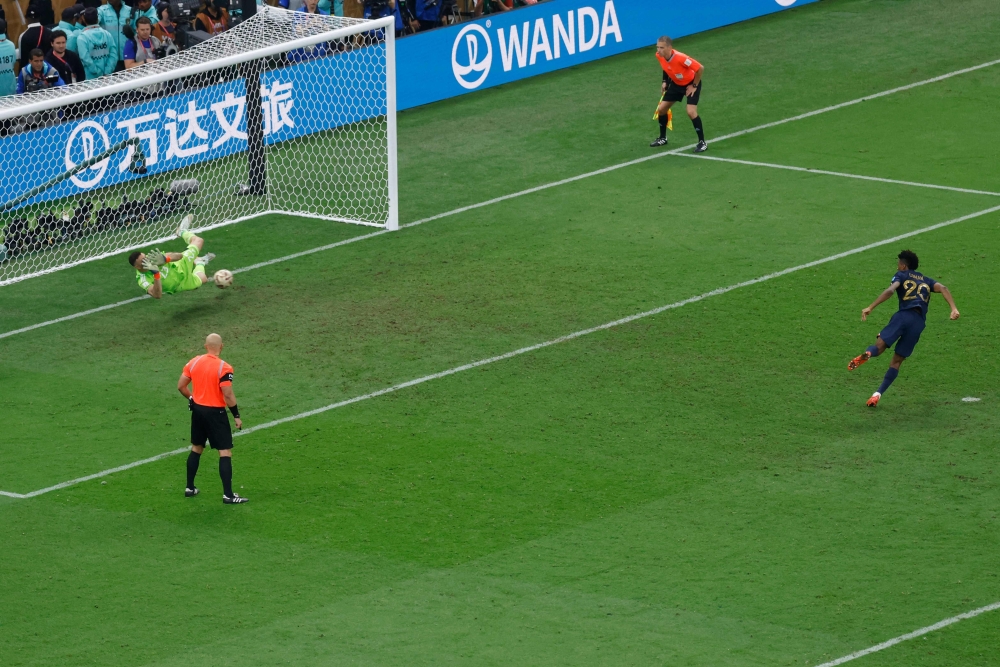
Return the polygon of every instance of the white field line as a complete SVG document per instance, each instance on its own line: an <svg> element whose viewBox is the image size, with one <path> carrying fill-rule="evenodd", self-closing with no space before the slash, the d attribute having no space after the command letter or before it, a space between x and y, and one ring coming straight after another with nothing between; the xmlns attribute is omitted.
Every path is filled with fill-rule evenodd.
<svg viewBox="0 0 1000 667"><path fill-rule="evenodd" d="M1000 601L992 604L945 619L934 624L894 638L879 644L822 664L816 667L834 667L856 659L891 647L908 640L930 633L961 621L969 619L990 611L1000 609Z"/></svg>
<svg viewBox="0 0 1000 667"><path fill-rule="evenodd" d="M1000 64L1000 59L998 59L931 78L837 104L784 119L760 125L741 131L713 138L713 142L716 142L741 136L761 130L804 119L821 114L837 110L861 103L912 89L926 85L943 81L952 77L969 73ZM684 149L678 149L673 152L678 152Z"/></svg>
<svg viewBox="0 0 1000 667"><path fill-rule="evenodd" d="M419 225L524 196L607 173L671 155L675 155L693 148L693 144L668 151L656 153L640 158L495 198L482 202L458 208L401 225L401 229ZM714 143L847 107L859 103L945 80L949 78L1000 64L1000 59L958 70L935 77L830 106L781 120L760 125L726 135L712 138ZM280 263L355 242L387 234L389 230L381 230L341 241L262 262L234 270L233 273L244 272ZM142 296L32 325L0 334L0 339L104 311L148 298Z"/></svg>
<svg viewBox="0 0 1000 667"><path fill-rule="evenodd" d="M1000 197L1000 192L985 191L965 188L899 180L840 172L761 162L687 153L676 153L676 155L699 159L784 170L832 176L900 185L949 191L967 194L974 194Z"/></svg>
<svg viewBox="0 0 1000 667"><path fill-rule="evenodd" d="M995 212L1000 212L1000 205L876 242L803 264L700 294L677 302L632 315L499 355L466 364L325 406L243 429L233 435L241 436L322 413L483 366L488 365L629 323L745 287L751 286L806 269L814 267L921 234L939 229ZM21 495L6 492L2 493L11 497L29 498L118 472L188 451L186 447L145 459Z"/></svg>

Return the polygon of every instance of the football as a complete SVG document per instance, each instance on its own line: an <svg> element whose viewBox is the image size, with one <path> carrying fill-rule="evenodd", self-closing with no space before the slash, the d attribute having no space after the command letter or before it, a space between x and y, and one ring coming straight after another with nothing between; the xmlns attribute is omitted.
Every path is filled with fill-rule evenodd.
<svg viewBox="0 0 1000 667"><path fill-rule="evenodd" d="M214 282L218 288L223 289L232 285L233 281L233 275L231 271L222 269L215 272L214 277Z"/></svg>

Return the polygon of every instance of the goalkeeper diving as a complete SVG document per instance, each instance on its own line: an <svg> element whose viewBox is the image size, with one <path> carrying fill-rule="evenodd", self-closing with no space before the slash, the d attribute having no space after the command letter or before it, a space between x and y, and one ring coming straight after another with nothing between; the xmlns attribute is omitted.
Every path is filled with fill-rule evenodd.
<svg viewBox="0 0 1000 667"><path fill-rule="evenodd" d="M205 267L215 256L212 252L200 257L205 240L190 231L190 227L193 222L193 216L189 214L182 221L175 232L188 246L183 253L164 253L156 249L147 254L137 251L129 255L129 264L136 269L136 283L152 297L158 299L164 294L172 294L197 289L210 280L206 273Z"/></svg>

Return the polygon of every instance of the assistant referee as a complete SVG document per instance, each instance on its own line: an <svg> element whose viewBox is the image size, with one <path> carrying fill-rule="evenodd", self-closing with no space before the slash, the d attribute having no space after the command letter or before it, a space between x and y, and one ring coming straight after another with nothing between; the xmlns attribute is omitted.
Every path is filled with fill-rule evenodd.
<svg viewBox="0 0 1000 667"><path fill-rule="evenodd" d="M222 337L214 333L207 336L205 343L206 354L195 357L185 365L177 387L180 393L188 399L191 412L191 450L187 462L187 484L184 497L195 497L199 492L194 482L206 441L220 453L219 470L224 492L223 504L240 504L249 501L232 491L232 456L233 438L226 408L232 413L238 430L243 427L235 395L232 388L233 368L219 357L223 346Z"/></svg>
<svg viewBox="0 0 1000 667"><path fill-rule="evenodd" d="M656 57L663 71L662 98L657 111L660 124L660 136L649 145L654 148L667 145L666 133L668 120L668 111L673 104L687 97L687 114L691 120L698 137L698 142L694 149L695 154L703 152L708 149L702 122L698 112L704 68L698 61L685 54L673 49L671 37L663 36L657 42Z"/></svg>

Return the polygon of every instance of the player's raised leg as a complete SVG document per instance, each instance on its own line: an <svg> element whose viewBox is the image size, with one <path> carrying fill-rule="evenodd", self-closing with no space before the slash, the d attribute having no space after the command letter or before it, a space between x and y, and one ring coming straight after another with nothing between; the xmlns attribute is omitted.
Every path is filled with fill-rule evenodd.
<svg viewBox="0 0 1000 667"><path fill-rule="evenodd" d="M877 357L887 349L886 345L879 336L875 344L871 345L860 355L849 361L848 370L853 371L873 357Z"/></svg>

